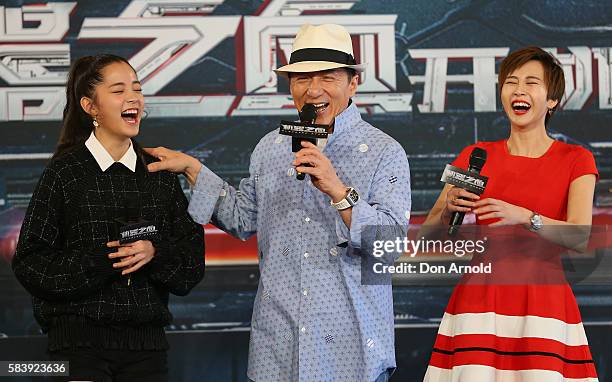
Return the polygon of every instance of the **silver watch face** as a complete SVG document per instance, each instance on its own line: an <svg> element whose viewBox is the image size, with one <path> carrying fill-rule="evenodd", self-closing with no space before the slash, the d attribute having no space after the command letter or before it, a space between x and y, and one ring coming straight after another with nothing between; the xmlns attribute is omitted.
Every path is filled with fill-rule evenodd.
<svg viewBox="0 0 612 382"><path fill-rule="evenodd" d="M353 205L357 203L359 199L359 195L355 189L351 189L349 193L347 194L346 198L352 206Z"/></svg>
<svg viewBox="0 0 612 382"><path fill-rule="evenodd" d="M531 223L531 227L535 230L542 228L543 224L543 222L541 217L539 214L535 214L531 217L530 221Z"/></svg>

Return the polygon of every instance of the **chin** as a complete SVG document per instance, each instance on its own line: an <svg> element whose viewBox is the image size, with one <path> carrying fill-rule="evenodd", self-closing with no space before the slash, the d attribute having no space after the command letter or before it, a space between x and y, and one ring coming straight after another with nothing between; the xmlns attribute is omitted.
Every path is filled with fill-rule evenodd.
<svg viewBox="0 0 612 382"><path fill-rule="evenodd" d="M139 126L131 126L126 128L122 131L125 136L129 138L133 138L137 136L139 133Z"/></svg>
<svg viewBox="0 0 612 382"><path fill-rule="evenodd" d="M316 121L317 124L328 125L334 120L334 118L326 115L320 117L318 117Z"/></svg>
<svg viewBox="0 0 612 382"><path fill-rule="evenodd" d="M535 122L536 121L531 119L529 120L522 120L518 121L514 120L511 120L512 125L518 128L525 128L533 126Z"/></svg>

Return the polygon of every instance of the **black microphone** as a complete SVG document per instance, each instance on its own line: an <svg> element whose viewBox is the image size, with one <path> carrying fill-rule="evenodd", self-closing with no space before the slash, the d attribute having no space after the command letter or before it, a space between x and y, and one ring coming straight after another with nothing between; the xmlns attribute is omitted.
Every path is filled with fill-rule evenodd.
<svg viewBox="0 0 612 382"><path fill-rule="evenodd" d="M306 103L302 109L299 113L300 121L310 124L314 124L316 119L316 109L313 104ZM302 139L294 136L292 139L292 144L293 152L297 152L302 148L301 143ZM296 180L305 180L305 174L298 171L296 175ZM306 140L316 145L316 138L307 138L303 139ZM310 167L309 163L301 164L306 167ZM295 148L296 146L300 148L297 151Z"/></svg>
<svg viewBox="0 0 612 382"><path fill-rule="evenodd" d="M141 210L140 199L136 193L127 193L124 199L124 218L116 220L120 223L119 230L119 244L125 244L135 242L141 240L151 240L157 238L158 232L155 224L146 220L141 217Z"/></svg>
<svg viewBox="0 0 612 382"><path fill-rule="evenodd" d="M303 107L301 111L298 112L300 119L301 122L309 123L310 124L314 124L316 119L316 109L314 105L309 103L306 103Z"/></svg>
<svg viewBox="0 0 612 382"><path fill-rule="evenodd" d="M298 112L300 118L300 122L281 121L279 128L279 134L284 135L292 136L292 152L297 152L302 149L301 142L304 141L308 141L315 145L317 144L317 139L326 139L328 136L328 130L329 126L315 124L316 116L316 107L312 104L307 103L303 106L302 110ZM301 180L305 179L305 174L297 171L296 179ZM302 164L301 166L309 167L309 164Z"/></svg>
<svg viewBox="0 0 612 382"><path fill-rule="evenodd" d="M115 219L119 224L119 243L122 245L142 240L155 240L158 236L158 231L155 225L141 217L141 204L138 192L134 192L126 193L123 200L124 206L124 217L122 218ZM128 274L127 286L131 286L131 276Z"/></svg>
<svg viewBox="0 0 612 382"><path fill-rule="evenodd" d="M468 187L461 187L464 185L458 185L458 186L468 190L479 195L483 192L486 185L487 178L479 176L480 172L485 164L487 158L487 154L485 150L476 146L472 151L470 155L468 170L468 174L464 174L464 176L468 176L461 179L465 182L469 182ZM464 212L456 211L452 213L452 214L449 224L448 234L452 235L456 234L463 221L465 214ZM482 186L480 187L469 187L471 186ZM484 183L480 184L484 179Z"/></svg>

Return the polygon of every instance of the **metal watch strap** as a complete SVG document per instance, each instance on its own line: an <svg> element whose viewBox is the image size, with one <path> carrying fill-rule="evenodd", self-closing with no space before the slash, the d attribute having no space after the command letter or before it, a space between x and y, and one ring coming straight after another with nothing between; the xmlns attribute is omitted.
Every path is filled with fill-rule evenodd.
<svg viewBox="0 0 612 382"><path fill-rule="evenodd" d="M334 207L335 209L340 210L348 209L354 205L354 203L351 203L348 198L349 195L354 189L350 187L347 190L345 197L340 201L336 203L333 202L333 200L330 200L330 205Z"/></svg>
<svg viewBox="0 0 612 382"><path fill-rule="evenodd" d="M336 203L332 203L332 206L338 210L343 210L348 208L352 206L351 205L349 201L345 198L343 198L340 202Z"/></svg>

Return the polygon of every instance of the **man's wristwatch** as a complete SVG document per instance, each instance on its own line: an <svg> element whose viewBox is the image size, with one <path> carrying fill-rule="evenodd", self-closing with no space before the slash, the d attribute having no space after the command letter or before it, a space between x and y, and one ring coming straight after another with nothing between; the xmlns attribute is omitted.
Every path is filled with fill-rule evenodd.
<svg viewBox="0 0 612 382"><path fill-rule="evenodd" d="M533 231L537 231L539 230L543 227L543 223L542 216L536 212L533 212L533 213L530 219L530 230Z"/></svg>
<svg viewBox="0 0 612 382"><path fill-rule="evenodd" d="M359 199L359 195L355 189L351 187L347 188L347 193L345 197L341 201L334 203L332 199L330 202L331 206L332 206L338 210L344 210L353 206L357 203Z"/></svg>

